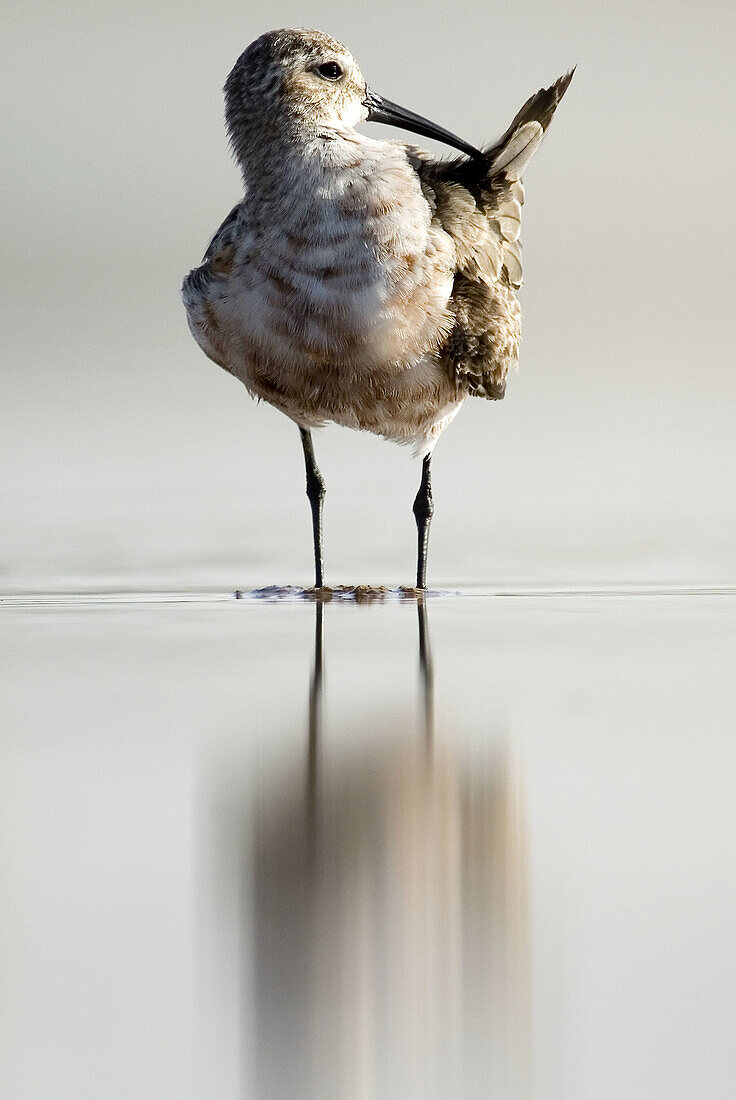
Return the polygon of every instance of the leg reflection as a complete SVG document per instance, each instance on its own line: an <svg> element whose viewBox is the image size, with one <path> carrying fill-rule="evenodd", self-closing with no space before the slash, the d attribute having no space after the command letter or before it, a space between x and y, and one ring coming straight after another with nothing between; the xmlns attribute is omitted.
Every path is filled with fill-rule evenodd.
<svg viewBox="0 0 736 1100"><path fill-rule="evenodd" d="M428 614L426 603L426 598L422 592L417 599L420 673L425 744L428 758L431 758L434 744L434 673L430 641Z"/></svg>
<svg viewBox="0 0 736 1100"><path fill-rule="evenodd" d="M316 600L315 607L314 653L309 693L307 759L307 839L310 854L315 855L318 801L318 767L321 735L323 680L324 606L321 600Z"/></svg>

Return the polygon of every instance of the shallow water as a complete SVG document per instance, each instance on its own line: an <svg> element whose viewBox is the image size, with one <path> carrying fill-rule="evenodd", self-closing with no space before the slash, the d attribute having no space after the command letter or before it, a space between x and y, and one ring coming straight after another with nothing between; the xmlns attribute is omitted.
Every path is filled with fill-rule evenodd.
<svg viewBox="0 0 736 1100"><path fill-rule="evenodd" d="M235 588L310 583L311 551L301 448L295 426L205 359L189 336L179 285L242 190L226 151L220 88L235 55L273 22L273 4L94 5L74 3L12 6L5 31L2 317L4 369L0 370L0 849L2 893L0 1062L3 1098L409 1098L576 1100L732 1100L736 1075L733 911L736 899L735 588L733 309L736 223L733 188L731 5L710 18L701 6L636 4L516 5L509 20L488 3L445 6L321 3L313 21L353 46L374 88L476 141L494 140L533 90L579 61L574 83L526 182L523 353L503 403L469 401L436 448L430 582L445 593L428 602L422 649L416 603L390 599L364 607L337 600L322 608L324 678L319 678L318 606L298 600L233 599ZM328 490L324 520L329 581L402 584L414 577L414 499L421 471L407 453L368 436L328 427L314 441ZM688 80L673 112L673 65L684 57ZM312 18L286 0L277 21L294 27ZM706 198L691 198L706 149Z"/></svg>
<svg viewBox="0 0 736 1100"><path fill-rule="evenodd" d="M736 1007L732 916L736 892L734 837L736 596L727 590L571 591L472 590L417 602L392 599L368 606L234 597L227 592L12 595L2 601L4 955L5 1077L12 1096L256 1097L726 1097L736 1069L731 1027Z"/></svg>

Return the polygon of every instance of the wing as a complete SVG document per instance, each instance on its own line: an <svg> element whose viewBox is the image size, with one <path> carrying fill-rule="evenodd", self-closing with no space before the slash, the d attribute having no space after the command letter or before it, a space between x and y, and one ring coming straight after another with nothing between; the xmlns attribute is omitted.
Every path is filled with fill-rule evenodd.
<svg viewBox="0 0 736 1100"><path fill-rule="evenodd" d="M232 265L241 228L240 217L241 204L237 204L231 211L215 233L205 252L201 265L190 272L183 282L182 293L184 301L188 307L188 301L205 293L214 278L228 274Z"/></svg>
<svg viewBox="0 0 736 1100"><path fill-rule="evenodd" d="M524 194L521 176L539 145L575 70L571 71L547 89L541 89L525 103L503 136L484 152L483 159L462 158L436 162L413 150L410 154L437 223L454 240L457 268L450 304L456 322L441 353L458 382L473 395L496 399L504 397L507 373L517 363L520 335L520 310L515 292L522 284L521 221Z"/></svg>
<svg viewBox="0 0 736 1100"><path fill-rule="evenodd" d="M232 269L242 229L240 218L240 203L233 209L216 232L205 253L202 264L187 275L182 285L182 297L190 330L200 347L211 360L228 370L226 350L219 332L213 302L227 285L227 277Z"/></svg>

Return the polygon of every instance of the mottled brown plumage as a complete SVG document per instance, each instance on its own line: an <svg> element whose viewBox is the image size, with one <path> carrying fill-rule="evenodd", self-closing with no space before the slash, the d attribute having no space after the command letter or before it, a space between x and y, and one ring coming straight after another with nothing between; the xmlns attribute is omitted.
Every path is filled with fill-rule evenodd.
<svg viewBox="0 0 736 1100"><path fill-rule="evenodd" d="M521 223L524 191L520 176L530 157L505 161L503 155L515 133L530 123L538 123L544 133L571 80L572 70L547 89L541 89L525 103L503 136L486 151L482 160L466 158L438 161L419 155L416 166L428 200L432 203L435 218L456 243L457 269L450 301L455 324L442 350L443 361L470 395L497 400L504 397L508 372L518 361L521 326L521 312L515 292L522 284Z"/></svg>
<svg viewBox="0 0 736 1100"><path fill-rule="evenodd" d="M238 60L226 83L226 115L232 146L244 175L245 194L214 236L202 263L184 280L183 295L192 334L209 357L242 380L253 395L276 406L298 424L306 441L310 428L330 421L412 444L425 458L420 525L420 559L431 512L429 456L439 435L469 395L496 400L504 396L508 373L519 357L520 321L522 175L570 82L572 72L530 98L500 140L482 153L435 125L371 93L354 59L343 45L318 31L277 31L261 37ZM355 124L366 119L391 122L458 146L469 156L439 161L409 144L375 141L356 132ZM310 440L306 467L316 476Z"/></svg>

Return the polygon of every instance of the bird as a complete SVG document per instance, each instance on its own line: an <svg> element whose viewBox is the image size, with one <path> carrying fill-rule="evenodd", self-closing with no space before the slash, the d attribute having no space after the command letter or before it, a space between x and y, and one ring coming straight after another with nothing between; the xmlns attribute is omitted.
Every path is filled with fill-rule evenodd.
<svg viewBox="0 0 736 1100"><path fill-rule="evenodd" d="M225 120L232 152L242 174L243 196L213 236L201 263L183 280L182 295L190 331L206 356L241 381L253 397L277 408L294 422L300 431L311 512L316 590L325 585L322 524L325 483L316 461L311 431L330 422L412 446L422 461L421 483L412 507L417 530L416 589L426 590L429 531L434 508L430 463L436 441L469 396L496 401L504 397L509 372L518 362L520 334L522 176L572 79L574 69L528 98L498 141L479 149L435 123L373 92L348 48L326 33L302 28L273 30L260 36L242 52L224 84ZM355 130L362 122L379 122L439 141L457 152L441 160L407 142L378 140Z"/></svg>

